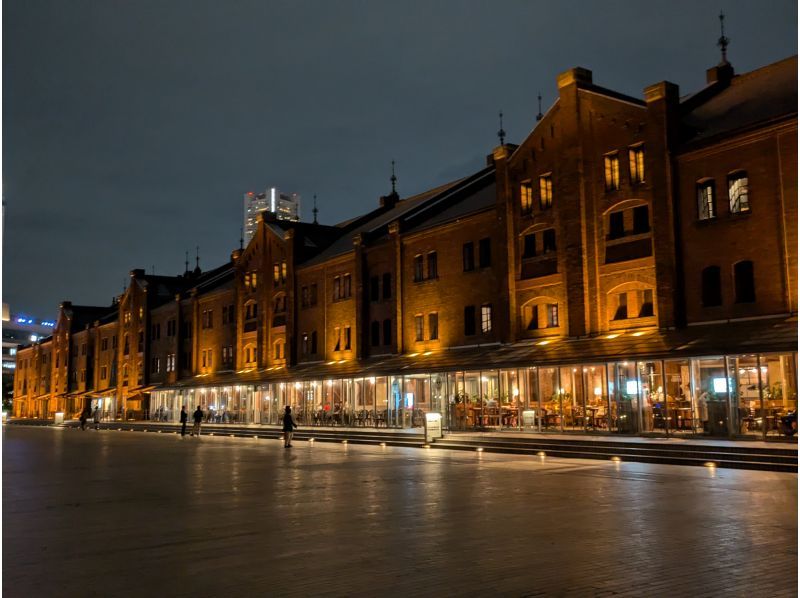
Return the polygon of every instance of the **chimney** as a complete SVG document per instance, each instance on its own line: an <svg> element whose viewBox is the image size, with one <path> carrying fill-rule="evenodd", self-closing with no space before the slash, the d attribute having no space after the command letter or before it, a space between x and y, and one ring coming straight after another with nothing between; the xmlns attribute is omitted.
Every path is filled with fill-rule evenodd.
<svg viewBox="0 0 800 598"><path fill-rule="evenodd" d="M725 62L717 65L711 68L706 71L707 84L717 83L723 86L729 85L734 75L734 71L733 66L729 63Z"/></svg>
<svg viewBox="0 0 800 598"><path fill-rule="evenodd" d="M592 84L592 71L581 67L574 67L562 73L557 76L557 86L560 89L574 83L577 84Z"/></svg>
<svg viewBox="0 0 800 598"><path fill-rule="evenodd" d="M399 200L399 195L393 191L389 195L385 196L381 196L379 200L380 206L389 209L393 208Z"/></svg>

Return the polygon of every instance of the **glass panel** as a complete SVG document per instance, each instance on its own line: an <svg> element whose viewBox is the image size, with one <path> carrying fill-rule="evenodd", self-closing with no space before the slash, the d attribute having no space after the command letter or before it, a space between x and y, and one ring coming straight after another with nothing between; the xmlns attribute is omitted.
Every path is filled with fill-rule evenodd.
<svg viewBox="0 0 800 598"><path fill-rule="evenodd" d="M403 404L404 410L404 415L401 423L402 427L422 427L424 424L424 413L430 410L430 400L429 396L430 386L430 377L426 374L416 374L418 375L406 376L404 380Z"/></svg>
<svg viewBox="0 0 800 598"><path fill-rule="evenodd" d="M482 399L481 403L483 410L481 422L483 426L500 427L500 393L498 372L494 370L492 371L485 371L481 373L481 381Z"/></svg>
<svg viewBox="0 0 800 598"><path fill-rule="evenodd" d="M797 433L797 377L796 354L785 354L781 355L762 355L760 359L765 411L768 423L767 430L767 435L784 435L790 437Z"/></svg>
<svg viewBox="0 0 800 598"><path fill-rule="evenodd" d="M699 421L699 427L705 435L723 437L729 435L728 423L728 392L729 382L725 373L724 358L691 359L696 412L696 417Z"/></svg>
<svg viewBox="0 0 800 598"><path fill-rule="evenodd" d="M541 417L543 430L560 430L562 426L562 413L561 408L562 400L562 396L559 379L559 372L558 368L549 367L551 368L538 368L538 381L539 387L538 394L541 405L542 416Z"/></svg>
<svg viewBox="0 0 800 598"><path fill-rule="evenodd" d="M562 367L560 370L560 390L563 419L563 430L574 430L583 428L583 412L582 397L580 393L581 380L578 372L578 368L570 367Z"/></svg>
<svg viewBox="0 0 800 598"><path fill-rule="evenodd" d="M616 389L615 393L616 405L616 431L622 434L635 434L640 432L639 395L639 379L636 364L632 362L622 362L616 364Z"/></svg>
<svg viewBox="0 0 800 598"><path fill-rule="evenodd" d="M688 360L670 360L665 362L665 379L664 384L667 403L667 418L670 434L683 435L693 435L697 424L693 416L695 412L692 397L690 379L690 369Z"/></svg>
<svg viewBox="0 0 800 598"><path fill-rule="evenodd" d="M731 403L734 407L732 412L733 418L733 430L736 435L742 435L761 436L764 431L765 415L770 416L762 410L762 406L759 379L758 361L755 355L728 356L728 377L730 381ZM774 426L774 418L768 417L766 421L768 426Z"/></svg>
<svg viewBox="0 0 800 598"><path fill-rule="evenodd" d="M376 377L374 385L374 409L371 414L372 423L376 426L388 426L389 394L390 385L387 377Z"/></svg>
<svg viewBox="0 0 800 598"><path fill-rule="evenodd" d="M501 390L500 401L500 422L501 426L510 428L518 426L521 420L522 402L524 399L522 384L518 371L514 370L502 370L500 373L500 386Z"/></svg>
<svg viewBox="0 0 800 598"><path fill-rule="evenodd" d="M481 387L480 372L464 372L464 388L463 392L465 400L467 418L466 423L467 427L472 428L479 426L482 420Z"/></svg>
<svg viewBox="0 0 800 598"><path fill-rule="evenodd" d="M651 362L638 362L638 369L640 386L641 416L641 427L639 431L648 433L653 432L666 433L666 413L664 389L661 371L661 362L656 360Z"/></svg>
<svg viewBox="0 0 800 598"><path fill-rule="evenodd" d="M590 365L583 367L582 373L585 398L585 426L587 430L608 430L608 401L605 365Z"/></svg>
<svg viewBox="0 0 800 598"><path fill-rule="evenodd" d="M445 424L447 417L447 408L448 404L447 397L446 374L440 373L431 374L430 384L431 396L430 410L441 414Z"/></svg>

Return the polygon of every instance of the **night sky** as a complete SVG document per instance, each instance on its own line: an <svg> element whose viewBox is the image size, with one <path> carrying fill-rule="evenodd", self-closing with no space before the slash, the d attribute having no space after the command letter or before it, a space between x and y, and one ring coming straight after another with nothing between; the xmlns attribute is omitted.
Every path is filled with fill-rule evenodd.
<svg viewBox="0 0 800 598"><path fill-rule="evenodd" d="M645 86L665 79L680 84L682 95L705 85L705 70L718 62L719 9L725 10L730 62L741 73L797 53L797 6L795 1L542 2L526 1L303 2L164 0L8 0L3 3L3 299L13 311L53 318L60 300L107 306L135 267L173 275L183 271L184 251L198 245L203 269L223 264L239 241L243 192L274 186L303 195L303 220L311 220L311 196L318 193L321 223L332 224L377 207L379 195L389 192L390 161L396 160L400 196L410 195L480 169L497 141L498 110L503 109L508 142L520 142L534 126L539 90L546 110L556 96L555 76L578 64L594 71L594 83L640 97Z"/></svg>

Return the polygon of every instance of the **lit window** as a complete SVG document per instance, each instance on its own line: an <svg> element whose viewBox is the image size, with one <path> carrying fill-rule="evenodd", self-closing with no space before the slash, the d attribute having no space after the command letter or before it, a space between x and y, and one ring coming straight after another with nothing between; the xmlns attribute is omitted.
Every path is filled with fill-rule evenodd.
<svg viewBox="0 0 800 598"><path fill-rule="evenodd" d="M533 191L532 186L530 181L526 181L521 184L520 190L521 206L521 210L523 214L530 214L532 210L533 195Z"/></svg>
<svg viewBox="0 0 800 598"><path fill-rule="evenodd" d="M605 187L606 191L613 191L619 189L619 160L618 153L616 152L604 156L605 178Z"/></svg>
<svg viewBox="0 0 800 598"><path fill-rule="evenodd" d="M558 304L547 304L546 307L547 316L548 320L547 325L550 328L559 326L558 309Z"/></svg>
<svg viewBox="0 0 800 598"><path fill-rule="evenodd" d="M697 185L698 219L702 220L707 220L715 218L716 214L714 200L714 181L710 179L700 181Z"/></svg>
<svg viewBox="0 0 800 598"><path fill-rule="evenodd" d="M274 284L278 284L280 281L280 265L278 264L274 264L273 267L273 278Z"/></svg>
<svg viewBox="0 0 800 598"><path fill-rule="evenodd" d="M729 205L729 209L732 214L745 213L750 211L748 188L748 179L745 172L741 172L734 173L728 177Z"/></svg>
<svg viewBox="0 0 800 598"><path fill-rule="evenodd" d="M539 176L540 198L540 209L544 210L552 207L552 177L549 173L548 175Z"/></svg>
<svg viewBox="0 0 800 598"><path fill-rule="evenodd" d="M491 304L484 304L481 308L481 329L483 333L491 332L492 328L492 308Z"/></svg>
<svg viewBox="0 0 800 598"><path fill-rule="evenodd" d="M638 145L629 148L629 159L631 183L634 184L638 184L644 182L645 178L644 159L644 145Z"/></svg>

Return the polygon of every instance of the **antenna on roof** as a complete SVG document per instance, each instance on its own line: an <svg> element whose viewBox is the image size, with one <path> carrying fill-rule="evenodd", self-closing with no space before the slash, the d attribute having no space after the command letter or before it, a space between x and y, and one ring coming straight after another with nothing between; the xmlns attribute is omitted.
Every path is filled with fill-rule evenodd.
<svg viewBox="0 0 800 598"><path fill-rule="evenodd" d="M317 196L315 193L313 196L313 206L314 206L312 211L313 213L313 224L318 224L317 215L318 215L317 200Z"/></svg>
<svg viewBox="0 0 800 598"><path fill-rule="evenodd" d="M199 246L196 246L196 268L200 269L199 268Z"/></svg>
<svg viewBox="0 0 800 598"><path fill-rule="evenodd" d="M185 253L185 272L188 272L189 270L189 265L188 250L186 250Z"/></svg>
<svg viewBox="0 0 800 598"><path fill-rule="evenodd" d="M497 134L499 138L500 142L500 145L503 146L504 144L505 137L506 133L503 128L503 114L500 110L499 115L500 128Z"/></svg>
<svg viewBox="0 0 800 598"><path fill-rule="evenodd" d="M725 16L722 10L719 15L720 25L720 30L721 34L717 42L718 47L721 49L722 59L721 64L727 64L727 48L729 44L730 40L725 36L724 27L724 22Z"/></svg>
<svg viewBox="0 0 800 598"><path fill-rule="evenodd" d="M541 92L539 92L537 96L538 102L538 112L536 116L536 118L537 122L541 120L543 118L542 109L542 99Z"/></svg>
<svg viewBox="0 0 800 598"><path fill-rule="evenodd" d="M240 227L240 250L243 250L243 227Z"/></svg>
<svg viewBox="0 0 800 598"><path fill-rule="evenodd" d="M396 186L397 178L395 174L395 162L393 159L391 162L391 171L392 173L390 179L392 186L392 194L396 194Z"/></svg>

